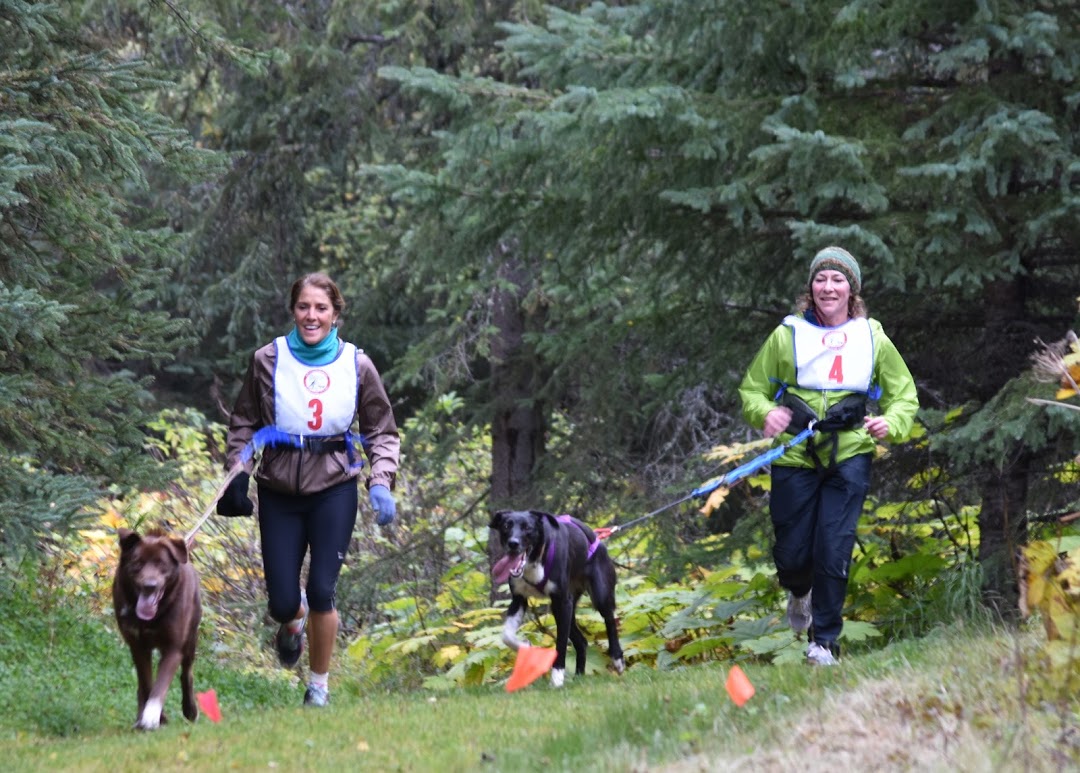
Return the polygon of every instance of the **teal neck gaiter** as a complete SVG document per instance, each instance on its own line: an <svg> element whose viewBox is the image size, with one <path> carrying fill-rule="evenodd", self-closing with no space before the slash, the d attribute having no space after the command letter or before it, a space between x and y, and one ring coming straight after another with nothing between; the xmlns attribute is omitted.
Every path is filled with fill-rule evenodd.
<svg viewBox="0 0 1080 773"><path fill-rule="evenodd" d="M327 365L335 359L339 350L339 342L337 328L332 328L329 334L321 341L314 345L309 345L303 342L295 326L286 338L290 350L296 358L306 365Z"/></svg>

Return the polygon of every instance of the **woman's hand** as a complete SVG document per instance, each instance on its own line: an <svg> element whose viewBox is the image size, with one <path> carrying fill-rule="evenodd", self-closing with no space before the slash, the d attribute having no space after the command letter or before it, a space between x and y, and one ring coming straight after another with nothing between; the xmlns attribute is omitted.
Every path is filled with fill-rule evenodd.
<svg viewBox="0 0 1080 773"><path fill-rule="evenodd" d="M376 523L381 526L389 525L394 519L396 512L396 502L389 489L385 486L381 484L375 484L370 487L369 492L369 496L372 507L376 513Z"/></svg>
<svg viewBox="0 0 1080 773"><path fill-rule="evenodd" d="M786 430L790 423L793 415L792 410L785 406L779 406L769 411L764 420L764 431L765 437L773 437Z"/></svg>
<svg viewBox="0 0 1080 773"><path fill-rule="evenodd" d="M253 503L248 494L250 475L246 472L239 472L231 481L217 502L216 507L217 514L225 516L249 516L253 514L254 508Z"/></svg>
<svg viewBox="0 0 1080 773"><path fill-rule="evenodd" d="M889 429L887 420L882 416L871 416L867 415L864 420L864 427L874 439L879 440L885 438L888 433Z"/></svg>

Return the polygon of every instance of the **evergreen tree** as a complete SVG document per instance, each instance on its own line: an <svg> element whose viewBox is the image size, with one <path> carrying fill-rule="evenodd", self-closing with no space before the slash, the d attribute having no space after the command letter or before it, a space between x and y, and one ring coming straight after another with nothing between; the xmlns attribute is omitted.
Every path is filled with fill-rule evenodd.
<svg viewBox="0 0 1080 773"><path fill-rule="evenodd" d="M80 0L80 22L117 46L136 41L159 66L173 71L177 82L156 98L157 107L189 130L201 144L229 153L234 166L220 181L206 184L197 208L171 210L197 243L170 288L168 303L193 322L201 343L179 357L192 398L205 407L211 390L219 407L228 408L252 347L279 333L290 323L284 300L291 279L307 271L326 270L338 281L349 303L341 333L363 346L386 371L425 325L424 310L412 301L419 291L395 239L393 221L383 196L356 172L361 163L421 157L429 147L427 118L413 119L413 106L393 83L376 76L382 65L419 62L445 72L498 70L496 21L525 18L542 10L539 0L378 4L335 1L297 5L268 0L254 2L193 0L183 4L126 0ZM405 403L416 403L399 383L397 393Z"/></svg>
<svg viewBox="0 0 1080 773"><path fill-rule="evenodd" d="M756 346L804 286L809 256L827 243L843 244L861 259L871 308L907 355L929 408L987 401L1024 369L1034 336L1055 337L1073 321L1080 268L1077 90L1080 79L1080 9L1065 1L978 3L672 1L591 5L579 14L550 10L544 23L506 25L507 79L442 74L420 68L383 70L439 116L440 162L377 167L405 231L404 243L428 278L429 305L445 324L414 350L413 371L440 363L473 363L469 376L486 385L486 359L502 329L485 312L491 287L512 290L523 316L537 323L522 336L538 380L531 400L569 411L576 431L566 479L578 482L597 469L597 488L610 484L616 469L648 469L665 456L684 459L708 437L738 430L733 388ZM1015 522L1027 516L1026 486L1032 458L986 421L991 436L979 441L1001 455L974 461L976 498L983 500L983 559L1006 567ZM518 266L509 280L499 272L507 249ZM999 592L1012 582L999 572L991 579ZM461 379L456 370L435 369L445 380Z"/></svg>
<svg viewBox="0 0 1080 773"><path fill-rule="evenodd" d="M185 341L185 325L157 306L182 246L160 212L141 210L130 203L148 185L147 170L157 168L206 174L208 157L194 151L186 136L144 105L148 95L165 84L148 72L136 51L98 51L54 4L0 0L0 307L0 519L0 549L29 544L39 530L70 524L105 492L159 484L168 473L144 448L146 421L155 404L147 371L162 367Z"/></svg>

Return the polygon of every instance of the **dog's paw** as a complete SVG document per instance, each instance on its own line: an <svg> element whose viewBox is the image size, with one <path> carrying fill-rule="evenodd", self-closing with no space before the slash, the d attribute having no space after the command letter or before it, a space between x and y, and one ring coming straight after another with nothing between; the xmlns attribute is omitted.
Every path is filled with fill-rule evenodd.
<svg viewBox="0 0 1080 773"><path fill-rule="evenodd" d="M612 668L617 674L622 675L625 670L625 663L624 658L620 657L612 660L611 665Z"/></svg>
<svg viewBox="0 0 1080 773"><path fill-rule="evenodd" d="M559 668L553 668L551 672L551 680L552 686L558 688L563 686L565 679L565 669Z"/></svg>
<svg viewBox="0 0 1080 773"><path fill-rule="evenodd" d="M520 627L522 621L523 615L519 612L518 614L508 617L504 623L502 634L502 640L507 646L516 651L520 649L525 643L517 638L516 634Z"/></svg>
<svg viewBox="0 0 1080 773"><path fill-rule="evenodd" d="M135 725L135 728L141 730L157 730L163 722L167 721L164 716L162 703L159 700L151 699L147 701L138 720Z"/></svg>
<svg viewBox="0 0 1080 773"><path fill-rule="evenodd" d="M149 731L157 730L161 725L160 720L156 718L149 718L144 715L135 724L134 729L138 730Z"/></svg>

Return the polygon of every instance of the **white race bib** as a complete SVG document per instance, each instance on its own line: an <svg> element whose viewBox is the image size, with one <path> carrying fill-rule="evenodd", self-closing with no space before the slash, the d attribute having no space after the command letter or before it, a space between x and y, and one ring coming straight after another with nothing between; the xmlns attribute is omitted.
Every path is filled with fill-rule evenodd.
<svg viewBox="0 0 1080 773"><path fill-rule="evenodd" d="M837 327L822 327L813 324L801 317L790 315L783 322L792 328L797 385L803 388L819 390L839 390L865 392L870 388L874 364L873 338L869 320L865 318L854 318Z"/></svg>
<svg viewBox="0 0 1080 773"><path fill-rule="evenodd" d="M356 413L358 378L355 345L346 342L335 360L325 365L306 365L296 358L289 348L285 336L275 339L277 355L274 377L275 425L284 432L302 436L328 436L341 435L351 428Z"/></svg>

